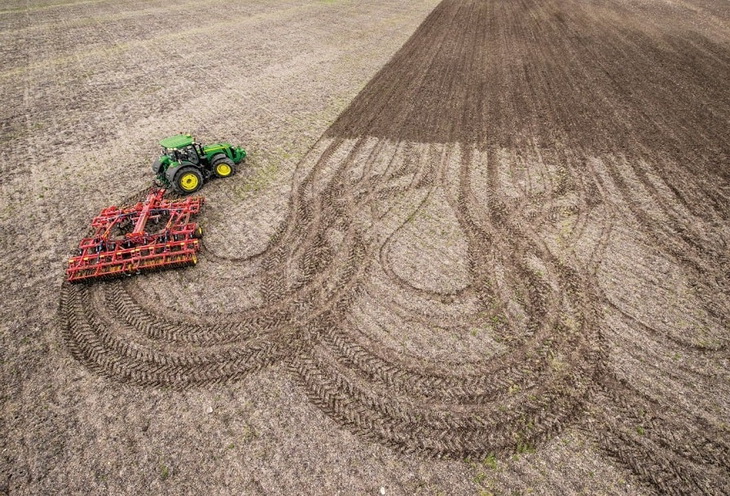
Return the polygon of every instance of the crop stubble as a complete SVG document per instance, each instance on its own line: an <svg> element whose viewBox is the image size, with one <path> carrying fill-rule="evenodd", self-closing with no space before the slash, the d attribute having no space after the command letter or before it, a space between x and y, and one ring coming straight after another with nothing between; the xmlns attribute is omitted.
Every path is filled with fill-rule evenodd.
<svg viewBox="0 0 730 496"><path fill-rule="evenodd" d="M258 291L257 304L203 319L180 308L165 312L145 298L142 280L62 287L63 332L73 354L91 369L116 379L154 386L182 387L230 381L283 361L316 405L351 430L403 451L439 456L479 457L529 451L572 425L658 490L673 493L720 493L727 488L730 453L727 431L727 382L728 276L728 128L730 105L727 11L715 3L693 5L703 15L686 13L686 3L444 1L433 11L404 46L368 84L297 167L286 217L263 250L253 255L203 258L229 277L239 269Z"/></svg>

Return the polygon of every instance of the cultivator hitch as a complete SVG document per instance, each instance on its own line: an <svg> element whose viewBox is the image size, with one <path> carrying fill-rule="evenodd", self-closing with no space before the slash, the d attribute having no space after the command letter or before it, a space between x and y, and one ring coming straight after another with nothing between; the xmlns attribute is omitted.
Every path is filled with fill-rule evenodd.
<svg viewBox="0 0 730 496"><path fill-rule="evenodd" d="M197 254L200 249L201 228L195 223L190 221L190 217L199 212L204 202L203 197L190 197L179 200L168 201L163 199L166 189L153 189L143 201L129 207L107 207L92 221L93 235L80 241L78 255L69 259L67 271L67 281L75 282L133 274L150 270L193 265L197 263Z"/></svg>

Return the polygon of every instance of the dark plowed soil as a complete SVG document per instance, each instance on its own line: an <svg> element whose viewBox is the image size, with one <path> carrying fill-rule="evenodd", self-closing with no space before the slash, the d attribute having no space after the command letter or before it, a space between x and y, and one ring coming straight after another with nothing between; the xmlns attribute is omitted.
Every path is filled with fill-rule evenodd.
<svg viewBox="0 0 730 496"><path fill-rule="evenodd" d="M606 457L663 494L724 494L730 485L729 383L730 273L730 152L730 12L724 3L679 2L489 1L444 0L333 124L296 170L287 216L262 252L217 260L211 252L207 262L230 271L244 270L261 295L259 304L201 318L181 311L172 316L142 297L143 281L64 286L61 307L64 335L72 354L94 371L121 381L176 388L234 381L270 365L282 363L315 404L346 428L398 450L425 456L482 458L532 452L569 428L591 440Z"/></svg>
<svg viewBox="0 0 730 496"><path fill-rule="evenodd" d="M368 135L394 140L475 143L482 149L493 147L534 147L552 149L558 146L592 155L621 152L627 156L657 159L656 153L687 161L686 166L705 174L728 178L727 156L730 131L727 36L712 21L727 20L728 8L717 7L721 18L692 15L698 7L689 4L636 2L527 1L513 2L447 0L440 3L404 46L370 82L326 134L353 137Z"/></svg>

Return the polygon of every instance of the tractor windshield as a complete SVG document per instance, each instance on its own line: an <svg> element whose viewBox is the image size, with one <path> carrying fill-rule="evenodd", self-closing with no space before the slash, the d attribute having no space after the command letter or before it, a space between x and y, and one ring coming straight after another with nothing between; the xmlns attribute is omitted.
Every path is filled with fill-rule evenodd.
<svg viewBox="0 0 730 496"><path fill-rule="evenodd" d="M195 164L199 164L199 157L197 152L193 146L189 146L184 148L178 149L168 149L167 154L174 160L178 162L186 161Z"/></svg>
<svg viewBox="0 0 730 496"><path fill-rule="evenodd" d="M193 146L186 146L185 148L181 148L176 150L171 150L174 154L175 160L179 162L185 161L186 162L190 162L196 165L200 160L198 153Z"/></svg>
<svg viewBox="0 0 730 496"><path fill-rule="evenodd" d="M179 161L178 150L174 149L163 148L163 154L168 156L172 161Z"/></svg>

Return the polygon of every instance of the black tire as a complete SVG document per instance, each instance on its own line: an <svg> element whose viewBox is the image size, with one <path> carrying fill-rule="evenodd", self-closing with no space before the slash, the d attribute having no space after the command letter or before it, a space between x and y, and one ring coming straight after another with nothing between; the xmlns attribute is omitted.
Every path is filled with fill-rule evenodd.
<svg viewBox="0 0 730 496"><path fill-rule="evenodd" d="M199 170L194 167L182 167L175 175L173 185L178 192L184 195L195 193L203 186L203 177Z"/></svg>
<svg viewBox="0 0 730 496"><path fill-rule="evenodd" d="M232 176L235 172L235 166L234 162L224 155L216 155L211 162L212 171L215 177L223 178Z"/></svg>
<svg viewBox="0 0 730 496"><path fill-rule="evenodd" d="M160 174L161 170L162 164L161 160L159 158L154 161L154 162L152 166L152 170L155 175L156 175Z"/></svg>

